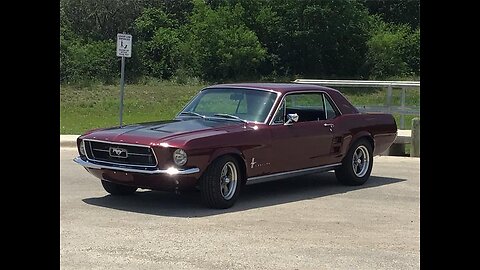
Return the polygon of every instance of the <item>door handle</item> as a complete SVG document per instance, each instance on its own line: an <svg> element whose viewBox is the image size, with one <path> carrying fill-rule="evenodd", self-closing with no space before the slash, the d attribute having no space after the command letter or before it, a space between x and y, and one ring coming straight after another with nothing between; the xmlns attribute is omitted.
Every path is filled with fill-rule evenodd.
<svg viewBox="0 0 480 270"><path fill-rule="evenodd" d="M334 126L334 124L324 123L324 126L327 127L333 128Z"/></svg>

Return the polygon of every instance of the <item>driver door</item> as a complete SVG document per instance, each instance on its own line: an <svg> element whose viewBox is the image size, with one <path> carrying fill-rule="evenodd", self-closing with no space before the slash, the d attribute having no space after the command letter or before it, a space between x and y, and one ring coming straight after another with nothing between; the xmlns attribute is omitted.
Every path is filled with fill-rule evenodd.
<svg viewBox="0 0 480 270"><path fill-rule="evenodd" d="M334 133L334 129L331 123L332 116L328 116L325 112L325 109L327 100L322 92L310 92L306 93L292 93L286 95L273 120L271 128L272 148L272 154L271 161L272 169L271 173L276 173L328 165L330 158ZM287 123L287 114L298 114L298 122Z"/></svg>

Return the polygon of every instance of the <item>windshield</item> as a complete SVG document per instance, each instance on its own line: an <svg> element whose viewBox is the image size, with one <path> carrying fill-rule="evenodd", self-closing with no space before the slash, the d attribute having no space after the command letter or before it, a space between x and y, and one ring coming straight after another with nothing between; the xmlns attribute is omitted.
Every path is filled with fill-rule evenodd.
<svg viewBox="0 0 480 270"><path fill-rule="evenodd" d="M270 110L274 103L276 98L276 93L272 92L258 90L230 88L220 89L214 88L216 89L206 89L200 92L184 110L180 114L186 115L214 117L220 117L228 119L240 119L257 122L264 122L266 119Z"/></svg>

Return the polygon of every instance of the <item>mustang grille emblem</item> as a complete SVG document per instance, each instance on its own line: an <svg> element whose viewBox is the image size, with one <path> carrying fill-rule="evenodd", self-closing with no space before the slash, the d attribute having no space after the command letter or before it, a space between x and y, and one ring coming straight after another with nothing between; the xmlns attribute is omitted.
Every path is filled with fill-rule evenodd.
<svg viewBox="0 0 480 270"><path fill-rule="evenodd" d="M127 158L128 156L128 151L126 149L122 148L110 147L109 150L109 154L111 157L120 158Z"/></svg>

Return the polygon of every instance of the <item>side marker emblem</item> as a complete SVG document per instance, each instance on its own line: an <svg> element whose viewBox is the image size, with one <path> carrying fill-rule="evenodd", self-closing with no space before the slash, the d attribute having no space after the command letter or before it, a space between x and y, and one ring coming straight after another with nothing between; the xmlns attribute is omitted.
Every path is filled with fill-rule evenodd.
<svg viewBox="0 0 480 270"><path fill-rule="evenodd" d="M255 158L252 158L252 160L250 164L252 169L253 169L254 165L258 162L255 162Z"/></svg>

